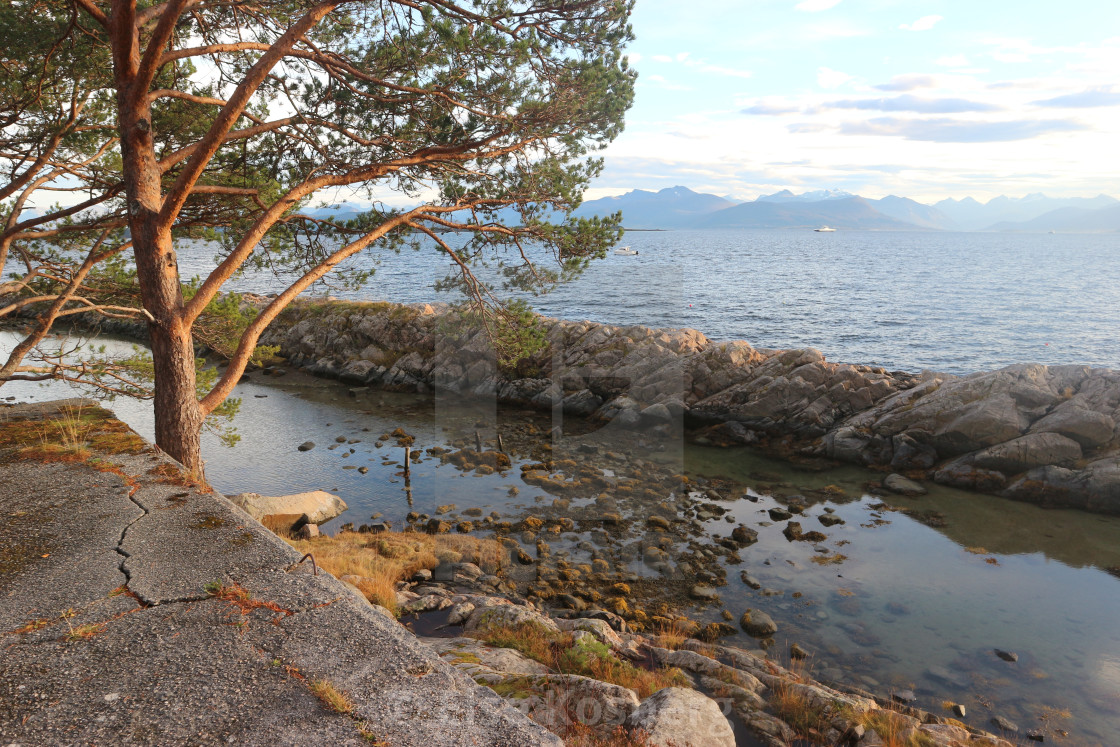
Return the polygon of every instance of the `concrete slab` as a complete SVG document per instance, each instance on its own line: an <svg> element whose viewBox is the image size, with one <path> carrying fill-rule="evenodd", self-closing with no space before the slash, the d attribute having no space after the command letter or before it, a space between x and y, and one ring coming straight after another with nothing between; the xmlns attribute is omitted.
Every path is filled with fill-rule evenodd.
<svg viewBox="0 0 1120 747"><path fill-rule="evenodd" d="M561 745L560 740L444 662L393 619L326 574L315 575L294 550L224 498L184 485L176 464L152 449L139 454L97 454L86 462L52 464L20 458L14 449L0 447L0 706L0 744L237 744L241 745L384 744L402 747ZM311 691L319 680L346 694L353 706L347 714L329 710ZM18 417L25 423L60 412L51 405L20 408L0 407L0 427ZM240 592L240 597L207 593L211 583Z"/></svg>

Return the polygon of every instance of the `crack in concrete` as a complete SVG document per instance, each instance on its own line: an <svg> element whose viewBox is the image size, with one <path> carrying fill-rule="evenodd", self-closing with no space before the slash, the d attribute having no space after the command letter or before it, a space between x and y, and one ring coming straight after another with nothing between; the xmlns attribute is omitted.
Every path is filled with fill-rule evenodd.
<svg viewBox="0 0 1120 747"><path fill-rule="evenodd" d="M139 600L142 604L151 605L150 601L144 599L130 588L131 576L130 572L126 569L125 564L131 556L123 547L128 531L137 523L150 514L150 510L135 498L138 489L128 485L130 479L126 476L126 498L141 510L142 514L131 521L122 529L117 545L114 549L116 553L123 557L118 564L119 570L125 578L124 587ZM138 476L131 476L132 481Z"/></svg>

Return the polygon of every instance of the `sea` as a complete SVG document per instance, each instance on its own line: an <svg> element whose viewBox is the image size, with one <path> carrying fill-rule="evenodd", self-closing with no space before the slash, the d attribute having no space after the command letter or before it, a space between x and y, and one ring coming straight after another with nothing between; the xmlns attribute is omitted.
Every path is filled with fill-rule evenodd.
<svg viewBox="0 0 1120 747"><path fill-rule="evenodd" d="M1090 234L906 232L840 230L834 233L784 229L777 230L629 231L620 243L637 251L638 255L611 254L593 263L580 277L539 296L524 296L538 312L551 317L626 325L698 329L714 341L745 340L757 348L818 348L830 361L880 365L892 370L971 373L1019 363L1074 364L1120 369L1120 233ZM344 298L414 303L460 300L458 291L436 291L433 285L452 269L449 260L432 244L419 249L361 255L343 266L376 271L367 284L357 289L319 283L310 292ZM215 246L199 242L180 243L180 274L204 276L214 266ZM252 270L230 281L228 288L267 294L283 289L290 277ZM493 262L478 271L497 277L501 269Z"/></svg>

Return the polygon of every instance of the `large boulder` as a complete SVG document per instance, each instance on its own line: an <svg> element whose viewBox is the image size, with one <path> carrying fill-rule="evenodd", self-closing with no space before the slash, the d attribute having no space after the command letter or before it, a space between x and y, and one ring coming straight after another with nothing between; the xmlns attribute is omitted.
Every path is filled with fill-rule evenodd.
<svg viewBox="0 0 1120 747"><path fill-rule="evenodd" d="M1104 413L1075 406L1061 406L1033 424L1031 432L1060 434L1079 443L1084 449L1092 449L1107 443L1112 439L1116 425L1113 418Z"/></svg>
<svg viewBox="0 0 1120 747"><path fill-rule="evenodd" d="M1020 436L1025 428L1025 419L1017 409L1015 400L1009 394L999 394L965 405L956 417L933 433L933 444L939 453L952 455L961 454L1007 441Z"/></svg>
<svg viewBox="0 0 1120 747"><path fill-rule="evenodd" d="M627 725L633 729L641 729L649 739L648 744L660 747L735 747L736 742L733 729L715 701L694 690L674 687L663 689L646 699L627 719Z"/></svg>
<svg viewBox="0 0 1120 747"><path fill-rule="evenodd" d="M1000 493L1006 497L1047 506L1077 508L1100 513L1120 514L1120 457L1110 457L1090 463L1084 469L1071 469L1049 465L1030 470Z"/></svg>
<svg viewBox="0 0 1120 747"><path fill-rule="evenodd" d="M340 497L320 490L275 497L263 496L256 493L243 493L229 497L229 500L258 521L269 515L285 514L306 515L308 523L322 524L338 516L347 510L348 506Z"/></svg>
<svg viewBox="0 0 1120 747"><path fill-rule="evenodd" d="M985 449L971 456L971 462L980 468L998 471L1008 475L1015 475L1040 466L1051 465L1068 466L1082 457L1081 447L1077 442L1058 433L1045 432L1029 434Z"/></svg>

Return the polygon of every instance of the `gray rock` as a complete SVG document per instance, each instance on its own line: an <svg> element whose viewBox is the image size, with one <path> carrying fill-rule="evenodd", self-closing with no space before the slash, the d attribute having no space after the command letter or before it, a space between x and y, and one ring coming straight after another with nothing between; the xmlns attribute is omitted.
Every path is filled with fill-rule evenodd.
<svg viewBox="0 0 1120 747"><path fill-rule="evenodd" d="M305 452L310 450L315 447L315 443L311 441L306 441L297 447L298 451Z"/></svg>
<svg viewBox="0 0 1120 747"><path fill-rule="evenodd" d="M1015 475L1037 467L1048 465L1068 466L1082 457L1081 447L1077 442L1058 433L1043 432L1030 434L980 451L971 457L971 462L978 467L1001 472L1008 475Z"/></svg>
<svg viewBox="0 0 1120 747"><path fill-rule="evenodd" d="M740 625L745 632L752 636L761 638L770 636L777 632L778 627L771 617L764 612L752 609L743 613L740 620Z"/></svg>
<svg viewBox="0 0 1120 747"><path fill-rule="evenodd" d="M1017 438L1025 428L1025 418L1018 410L1014 399L1009 394L997 394L964 406L956 418L936 431L933 436L933 445L939 453L954 455L972 451Z"/></svg>
<svg viewBox="0 0 1120 747"><path fill-rule="evenodd" d="M903 433L894 436L892 440L893 454L890 464L891 469L899 470L930 469L937 461L937 452L932 446L918 442L911 434Z"/></svg>
<svg viewBox="0 0 1120 747"><path fill-rule="evenodd" d="M752 576L746 571L742 571L740 575L742 582L752 589L760 589L762 585L759 581Z"/></svg>
<svg viewBox="0 0 1120 747"><path fill-rule="evenodd" d="M305 540L317 537L320 535L319 528L316 524L312 523L305 524L297 530L296 535L299 539Z"/></svg>
<svg viewBox="0 0 1120 747"><path fill-rule="evenodd" d="M896 473L892 473L885 478L883 482L884 487L895 493L908 496L916 496L925 495L928 491L918 483L903 476Z"/></svg>
<svg viewBox="0 0 1120 747"><path fill-rule="evenodd" d="M647 699L627 718L627 725L633 729L640 729L648 736L649 744L659 747L735 747L735 736L732 728L716 702L695 690L676 687L662 689Z"/></svg>
<svg viewBox="0 0 1120 747"><path fill-rule="evenodd" d="M279 514L306 514L310 523L322 524L338 516L348 509L347 505L340 497L320 490L277 497L262 496L256 493L243 493L229 497L229 501L259 521L266 515Z"/></svg>
<svg viewBox="0 0 1120 747"><path fill-rule="evenodd" d="M1049 432L1060 434L1077 442L1085 449L1093 449L1108 443L1113 437L1116 425L1112 417L1104 413L1075 406L1068 407L1060 406L1050 414L1035 422L1030 432L1044 433Z"/></svg>
<svg viewBox="0 0 1120 747"><path fill-rule="evenodd" d="M973 465L965 457L945 464L934 473L933 478L937 483L954 487L985 492L991 492L999 490L1007 484L1007 479L1005 475L997 471L980 468Z"/></svg>
<svg viewBox="0 0 1120 747"><path fill-rule="evenodd" d="M1014 663L1018 661L1018 656L1016 653L994 648L994 652L997 657L1005 661Z"/></svg>
<svg viewBox="0 0 1120 747"><path fill-rule="evenodd" d="M758 541L758 532L743 525L738 525L732 532L731 539L741 546L748 546Z"/></svg>
<svg viewBox="0 0 1120 747"><path fill-rule="evenodd" d="M715 599L718 595L718 591L714 588L702 585L694 585L690 591L690 596L695 599L707 601Z"/></svg>
<svg viewBox="0 0 1120 747"><path fill-rule="evenodd" d="M1018 725L1003 716L997 715L991 718L990 723L1002 732L1011 733L1018 733L1019 729Z"/></svg>
<svg viewBox="0 0 1120 747"><path fill-rule="evenodd" d="M665 404L657 403L643 409L640 413L642 418L648 421L658 423L670 423L674 421L674 417L671 411Z"/></svg>
<svg viewBox="0 0 1120 747"><path fill-rule="evenodd" d="M468 619L475 608L475 604L468 602L462 602L452 606L449 612L448 620L447 621L449 625L458 625L463 623Z"/></svg>

